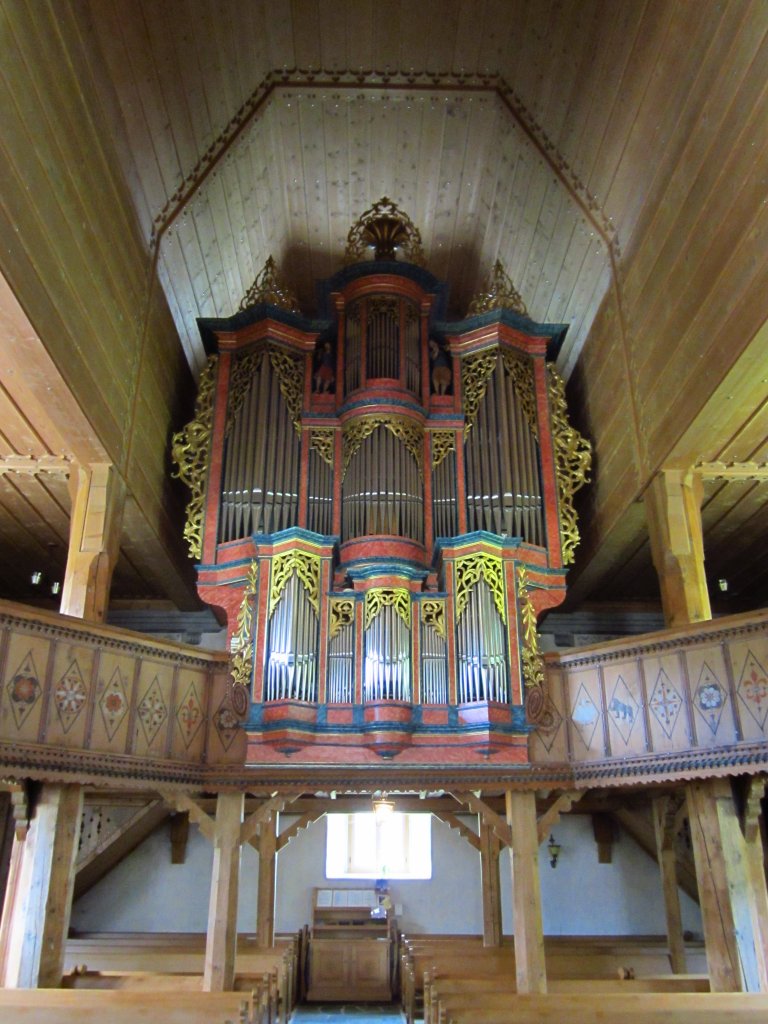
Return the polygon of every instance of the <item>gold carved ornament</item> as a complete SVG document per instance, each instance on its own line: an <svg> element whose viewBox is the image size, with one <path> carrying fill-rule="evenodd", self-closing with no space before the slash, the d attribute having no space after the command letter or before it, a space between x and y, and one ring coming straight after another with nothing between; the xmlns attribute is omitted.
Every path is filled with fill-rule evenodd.
<svg viewBox="0 0 768 1024"><path fill-rule="evenodd" d="M482 553L462 557L456 560L455 567L456 619L457 623L468 603L471 590L483 578L491 590L496 608L503 622L507 622L505 602L505 593L502 561L500 557Z"/></svg>
<svg viewBox="0 0 768 1024"><path fill-rule="evenodd" d="M320 605L319 597L321 560L320 556L301 551L291 551L275 557L272 561L272 572L270 593L269 616L271 617L290 578L295 573L306 590L310 603L319 619Z"/></svg>
<svg viewBox="0 0 768 1024"><path fill-rule="evenodd" d="M394 202L385 196L364 212L348 233L345 255L345 263L361 262L365 257L367 248L372 245L376 247L376 259L395 259L395 247L401 248L407 260L420 266L425 266L425 260L420 233L408 216L400 210Z"/></svg>
<svg viewBox="0 0 768 1024"><path fill-rule="evenodd" d="M354 624L354 600L350 598L331 598L329 605L329 639L333 639L345 628Z"/></svg>
<svg viewBox="0 0 768 1024"><path fill-rule="evenodd" d="M538 442L538 430L537 407L534 370L531 360L518 357L507 349L501 350L503 364L506 372L511 379L516 397L520 403L524 416L534 437Z"/></svg>
<svg viewBox="0 0 768 1024"><path fill-rule="evenodd" d="M297 299L284 282L278 271L274 258L270 255L266 261L262 270L257 276L238 307L240 312L252 306L262 303L267 303L294 313L300 313Z"/></svg>
<svg viewBox="0 0 768 1024"><path fill-rule="evenodd" d="M432 465L432 470L436 469L447 456L451 452L456 450L456 435L454 430L434 430L430 432L431 439Z"/></svg>
<svg viewBox="0 0 768 1024"><path fill-rule="evenodd" d="M384 606L393 606L409 630L411 626L411 599L410 592L405 588L375 588L365 592L365 605L364 618L366 631Z"/></svg>
<svg viewBox="0 0 768 1024"><path fill-rule="evenodd" d="M551 412L553 443L559 503L560 529L563 563L567 565L573 563L575 550L580 539L573 499L575 493L587 482L592 459L592 446L569 422L565 394L565 383L554 368L548 364L548 385Z"/></svg>
<svg viewBox="0 0 768 1024"><path fill-rule="evenodd" d="M421 619L423 624L432 628L438 636L445 640L447 639L446 621L445 614L445 601L442 599L430 599L421 601Z"/></svg>
<svg viewBox="0 0 768 1024"><path fill-rule="evenodd" d="M253 667L253 640L252 633L253 629L252 600L256 593L258 574L258 563L254 560L251 564L246 579L246 584L237 619L237 630L232 643L232 665L231 672L234 683L241 686L249 686Z"/></svg>
<svg viewBox="0 0 768 1024"><path fill-rule="evenodd" d="M536 613L530 596L528 575L525 566L518 566L517 572L518 584L518 595L520 606L521 622L522 628L521 632L522 666L525 687L539 687L544 688L545 678L543 659L539 647L539 642Z"/></svg>
<svg viewBox="0 0 768 1024"><path fill-rule="evenodd" d="M281 349L270 348L270 362L278 377L280 389L287 406L297 433L301 436L301 416L303 403L304 381L304 362L302 358L297 358L289 355Z"/></svg>
<svg viewBox="0 0 768 1024"><path fill-rule="evenodd" d="M328 428L317 428L311 430L309 440L310 448L316 451L319 456L330 466L334 467L335 430Z"/></svg>
<svg viewBox="0 0 768 1024"><path fill-rule="evenodd" d="M498 309L510 309L524 316L528 316L526 307L520 295L506 271L502 262L497 260L485 283L484 288L471 301L467 311L467 316L472 316Z"/></svg>
<svg viewBox="0 0 768 1024"><path fill-rule="evenodd" d="M379 427L383 426L402 442L415 460L420 475L422 477L423 427L406 417L387 414L364 416L354 420L343 428L343 465L342 478L344 477L351 461L360 448L364 440Z"/></svg>
<svg viewBox="0 0 768 1024"><path fill-rule="evenodd" d="M462 360L461 378L465 420L464 435L468 434L474 423L479 408L485 396L489 381L496 367L497 359L496 349L492 351L469 356Z"/></svg>
<svg viewBox="0 0 768 1024"><path fill-rule="evenodd" d="M251 385L253 377L261 365L263 354L263 349L250 352L233 362L230 376L227 417L225 432L225 437L229 435Z"/></svg>
<svg viewBox="0 0 768 1024"><path fill-rule="evenodd" d="M217 360L217 356L211 356L201 374L195 406L195 417L183 429L172 436L172 457L178 468L173 475L189 487L191 495L186 508L186 519L183 535L188 544L190 556L199 560L202 554L203 515L206 482L211 443Z"/></svg>

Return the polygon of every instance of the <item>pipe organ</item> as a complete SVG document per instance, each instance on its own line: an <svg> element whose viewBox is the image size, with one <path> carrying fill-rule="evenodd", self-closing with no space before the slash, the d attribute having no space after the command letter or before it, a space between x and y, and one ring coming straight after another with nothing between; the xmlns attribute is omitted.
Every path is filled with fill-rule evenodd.
<svg viewBox="0 0 768 1024"><path fill-rule="evenodd" d="M199 592L229 623L233 661L232 705L243 715L252 763L280 760L366 762L381 756L411 763L488 759L512 764L526 760L526 733L552 720L536 631L536 616L564 598L566 568L579 537L572 497L589 472L589 446L567 422L562 382L548 361L565 327L533 323L500 264L463 321L445 317L446 290L425 267L418 231L406 215L386 198L373 206L350 231L346 265L323 285L320 317L304 319L270 260L238 312L229 319L200 321L210 359L201 379L195 419L173 439L178 472L192 490L185 533L198 564Z"/></svg>

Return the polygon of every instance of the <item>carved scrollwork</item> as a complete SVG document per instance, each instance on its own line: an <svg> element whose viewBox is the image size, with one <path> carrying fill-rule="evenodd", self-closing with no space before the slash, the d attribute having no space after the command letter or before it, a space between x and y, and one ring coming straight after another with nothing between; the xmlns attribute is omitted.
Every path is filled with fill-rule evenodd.
<svg viewBox="0 0 768 1024"><path fill-rule="evenodd" d="M295 573L303 585L315 613L319 617L320 609L319 598L321 558L308 552L293 550L277 556L273 559L270 595L269 616L273 614L288 580Z"/></svg>
<svg viewBox="0 0 768 1024"><path fill-rule="evenodd" d="M432 628L438 636L445 640L447 636L445 610L445 601L442 599L430 599L421 601L421 617L423 624Z"/></svg>
<svg viewBox="0 0 768 1024"><path fill-rule="evenodd" d="M365 211L349 231L345 256L345 263L355 263L364 259L367 247L371 245L376 246L377 258L394 258L394 247L399 245L408 261L423 267L425 262L420 233L408 216L400 210L394 202L385 196Z"/></svg>
<svg viewBox="0 0 768 1024"><path fill-rule="evenodd" d="M225 436L229 435L251 385L253 377L260 367L263 355L263 349L259 349L248 353L233 362L230 376L229 395Z"/></svg>
<svg viewBox="0 0 768 1024"><path fill-rule="evenodd" d="M457 623L468 604L471 590L483 578L491 590L496 608L503 622L507 621L506 615L503 568L500 557L481 552L456 559L455 568L456 619Z"/></svg>
<svg viewBox="0 0 768 1024"><path fill-rule="evenodd" d="M195 417L182 430L172 435L172 457L178 468L174 476L182 480L190 489L191 495L187 504L184 537L188 544L191 557L199 559L202 553L203 512L205 497L205 487L211 443L217 357L211 356L201 375L195 407Z"/></svg>
<svg viewBox="0 0 768 1024"><path fill-rule="evenodd" d="M423 429L420 425L405 417L387 414L360 417L343 427L343 475L345 475L351 461L365 439L382 425L403 443L416 462L420 475L422 475Z"/></svg>
<svg viewBox="0 0 768 1024"><path fill-rule="evenodd" d="M538 688L545 694L545 680L544 663L540 650L536 615L530 595L530 589L527 571L525 566L517 566L518 593L521 621L521 645L523 678L525 686Z"/></svg>
<svg viewBox="0 0 768 1024"><path fill-rule="evenodd" d="M297 433L301 435L301 417L303 401L304 381L304 366L303 359L294 357L277 348L270 348L270 362L278 377L280 389L287 406Z"/></svg>
<svg viewBox="0 0 768 1024"><path fill-rule="evenodd" d="M411 601L410 592L405 588L375 588L365 592L365 629L367 630L371 623L385 606L393 606L409 630L411 625Z"/></svg>
<svg viewBox="0 0 768 1024"><path fill-rule="evenodd" d="M254 560L251 564L246 579L246 584L237 619L237 630L232 640L232 649L231 672L233 680L236 686L249 686L253 667L253 623L252 600L256 593L258 574L258 562Z"/></svg>
<svg viewBox="0 0 768 1024"><path fill-rule="evenodd" d="M329 638L333 639L346 627L354 624L354 600L350 598L333 598L330 600L329 611L330 616L329 625Z"/></svg>
<svg viewBox="0 0 768 1024"><path fill-rule="evenodd" d="M548 386L550 402L554 451L559 503L561 544L563 563L567 565L573 563L575 550L580 540L577 516L573 501L574 494L587 482L592 459L592 446L569 422L565 394L565 383L553 366L548 364Z"/></svg>
<svg viewBox="0 0 768 1024"><path fill-rule="evenodd" d="M294 295L285 284L277 268L274 258L270 255L266 261L262 270L257 276L238 307L240 311L260 303L267 303L294 313L300 313L298 301Z"/></svg>
<svg viewBox="0 0 768 1024"><path fill-rule="evenodd" d="M332 467L334 466L334 450L335 430L328 428L315 428L310 431L310 448L316 451L325 462Z"/></svg>
<svg viewBox="0 0 768 1024"><path fill-rule="evenodd" d="M492 352L485 352L465 358L462 362L462 390L465 420L464 434L467 435L474 423L479 408L485 396L489 381L496 367L497 361L497 352L495 348Z"/></svg>
<svg viewBox="0 0 768 1024"><path fill-rule="evenodd" d="M430 433L432 445L432 470L436 469L447 456L451 452L456 450L456 433L452 430L434 430Z"/></svg>
<svg viewBox="0 0 768 1024"><path fill-rule="evenodd" d="M534 437L538 440L538 427L535 379L533 365L529 359L519 358L507 349L502 349L502 359L505 370L511 379L515 394L522 408L524 415Z"/></svg>
<svg viewBox="0 0 768 1024"><path fill-rule="evenodd" d="M510 309L524 316L528 315L525 304L506 271L502 262L497 259L483 289L473 299L468 307L467 316L471 316L497 309Z"/></svg>

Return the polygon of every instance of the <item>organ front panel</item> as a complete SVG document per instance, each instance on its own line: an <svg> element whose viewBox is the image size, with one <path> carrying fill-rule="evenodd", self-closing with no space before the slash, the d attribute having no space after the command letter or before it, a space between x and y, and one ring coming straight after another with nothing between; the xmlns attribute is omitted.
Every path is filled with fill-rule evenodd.
<svg viewBox="0 0 768 1024"><path fill-rule="evenodd" d="M534 621L565 595L565 565L578 538L570 497L588 471L588 446L563 418L562 383L546 360L564 327L535 324L496 287L463 322L446 319L444 287L424 268L418 231L385 199L350 234L349 262L322 289L326 309L313 321L275 301L275 288L228 320L202 321L203 335L211 352L195 419L176 440L179 471L194 489L187 534L197 558L200 596L228 616L237 704L246 708L250 760L327 756L350 763L380 756L437 764L441 758L525 760L527 731L549 713ZM387 242L393 232L404 259L396 259ZM359 239L377 247L373 257Z"/></svg>

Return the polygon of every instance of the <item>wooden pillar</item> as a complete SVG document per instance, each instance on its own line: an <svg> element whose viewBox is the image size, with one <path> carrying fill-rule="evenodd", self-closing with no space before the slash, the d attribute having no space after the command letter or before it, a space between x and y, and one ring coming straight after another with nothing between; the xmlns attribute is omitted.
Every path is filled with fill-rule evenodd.
<svg viewBox="0 0 768 1024"><path fill-rule="evenodd" d="M106 613L112 575L119 551L124 495L124 484L114 468L107 463L87 466L74 465L70 474L70 492L72 504L68 556L60 612L90 621L103 621Z"/></svg>
<svg viewBox="0 0 768 1024"><path fill-rule="evenodd" d="M511 851L516 982L518 993L545 993L547 988L538 862L538 840L535 798L534 793L506 791L506 819L511 828L513 844Z"/></svg>
<svg viewBox="0 0 768 1024"><path fill-rule="evenodd" d="M276 872L277 827L277 813L273 812L268 819L261 824L258 843L259 861L257 905L257 922L256 933L258 946L272 946L274 942L274 915Z"/></svg>
<svg viewBox="0 0 768 1024"><path fill-rule="evenodd" d="M668 627L711 619L711 610L704 566L704 552L700 509L702 493L702 482L700 476L690 471L666 469L656 475L645 494L645 503L653 561L659 580L664 614Z"/></svg>
<svg viewBox="0 0 768 1024"><path fill-rule="evenodd" d="M731 851L733 837L724 835L724 829L733 829L734 822L725 821L721 813L726 803L733 804L727 780L715 779L689 784L686 791L689 820L710 980L712 991L741 991L744 986L739 946L740 941L737 937L726 860Z"/></svg>
<svg viewBox="0 0 768 1024"><path fill-rule="evenodd" d="M244 793L220 793L218 797L213 840L214 850L203 983L203 991L228 991L233 989L234 983L237 930L237 912L240 854L240 835L244 809Z"/></svg>
<svg viewBox="0 0 768 1024"><path fill-rule="evenodd" d="M672 972L676 974L686 973L687 969L676 868L675 827L675 803L670 796L661 796L653 800L652 811L656 838L657 856L660 870L665 911L669 953Z"/></svg>
<svg viewBox="0 0 768 1024"><path fill-rule="evenodd" d="M765 779L762 776L750 779L744 814L744 835L747 878L751 898L750 903L757 968L759 991L768 992L768 890L766 883L765 863L762 836L760 825L761 802L765 789Z"/></svg>
<svg viewBox="0 0 768 1024"><path fill-rule="evenodd" d="M25 838L15 837L12 869L13 877L5 903L2 928L7 940L2 985L13 988L56 987L61 985L66 940L69 928L74 880L74 866L78 845L83 805L83 792L79 785L43 785Z"/></svg>
<svg viewBox="0 0 768 1024"><path fill-rule="evenodd" d="M483 918L483 945L487 947L497 947L502 945L502 923L499 861L501 844L491 828L480 819L479 827Z"/></svg>

